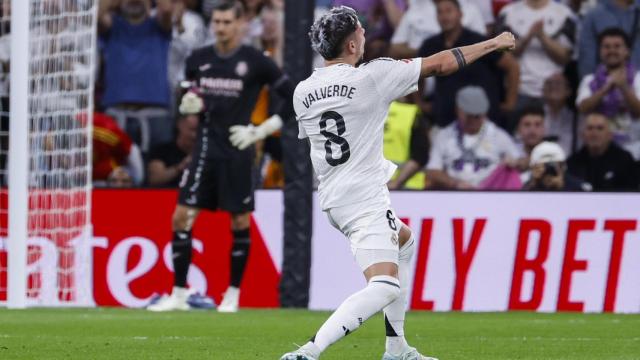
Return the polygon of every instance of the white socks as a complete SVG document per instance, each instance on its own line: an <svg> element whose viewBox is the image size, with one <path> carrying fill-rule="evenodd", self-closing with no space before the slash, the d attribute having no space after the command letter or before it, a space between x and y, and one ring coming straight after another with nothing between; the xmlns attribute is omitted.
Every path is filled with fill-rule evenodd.
<svg viewBox="0 0 640 360"><path fill-rule="evenodd" d="M408 298L409 272L410 262L414 252L415 244L413 234L400 250L399 255L398 271L401 295L384 309L386 333L386 352L392 355L398 356L405 352L408 346L404 336L404 328L405 314Z"/></svg>
<svg viewBox="0 0 640 360"><path fill-rule="evenodd" d="M174 286L172 290L172 291L171 295L176 298L182 300L186 300L188 297L188 293L189 289L187 288L180 287Z"/></svg>
<svg viewBox="0 0 640 360"><path fill-rule="evenodd" d="M372 277L365 288L347 298L321 327L314 338L301 348L317 358L327 347L341 338L356 330L360 325L370 317L397 299L400 295L400 285L399 280L391 276L380 275Z"/></svg>

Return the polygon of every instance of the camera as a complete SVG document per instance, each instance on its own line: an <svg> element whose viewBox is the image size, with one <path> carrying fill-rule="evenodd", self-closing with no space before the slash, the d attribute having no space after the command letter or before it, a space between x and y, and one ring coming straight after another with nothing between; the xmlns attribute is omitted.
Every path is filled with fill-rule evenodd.
<svg viewBox="0 0 640 360"><path fill-rule="evenodd" d="M543 175L547 176L557 176L558 174L558 172L557 167L555 163L549 162L551 163L545 163L544 166L544 171Z"/></svg>

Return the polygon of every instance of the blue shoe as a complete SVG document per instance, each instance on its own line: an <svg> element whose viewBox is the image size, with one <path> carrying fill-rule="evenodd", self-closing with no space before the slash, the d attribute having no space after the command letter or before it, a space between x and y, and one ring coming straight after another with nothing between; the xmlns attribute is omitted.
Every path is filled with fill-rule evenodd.
<svg viewBox="0 0 640 360"><path fill-rule="evenodd" d="M191 309L215 309L216 305L213 299L205 295L198 293L194 293L189 295L187 299L187 303Z"/></svg>

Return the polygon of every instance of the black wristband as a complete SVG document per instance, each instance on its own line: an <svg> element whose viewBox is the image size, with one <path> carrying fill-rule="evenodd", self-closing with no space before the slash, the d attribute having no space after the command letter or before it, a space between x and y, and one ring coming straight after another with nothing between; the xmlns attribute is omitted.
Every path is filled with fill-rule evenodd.
<svg viewBox="0 0 640 360"><path fill-rule="evenodd" d="M459 68L462 68L467 66L466 62L464 58L464 56L459 48L455 48L451 50L451 51L455 57Z"/></svg>

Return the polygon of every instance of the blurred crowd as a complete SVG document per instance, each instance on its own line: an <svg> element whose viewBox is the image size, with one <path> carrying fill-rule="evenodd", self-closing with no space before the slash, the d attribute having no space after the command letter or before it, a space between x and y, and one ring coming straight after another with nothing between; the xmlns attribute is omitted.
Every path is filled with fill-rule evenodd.
<svg viewBox="0 0 640 360"><path fill-rule="evenodd" d="M453 75L422 80L418 92L391 104L385 130L385 156L400 166L389 187L393 189L437 189L611 191L640 191L640 75L640 49L639 40L640 2L628 0L316 0L316 16L320 16L333 6L346 5L358 10L367 40L364 62L379 57L405 58L429 56L445 49L468 45L504 31L512 31L517 37L517 50L492 54ZM98 31L99 68L96 75L93 176L95 186L176 187L187 164L197 135L198 115L181 115L177 108L183 89L185 59L193 49L216 42L209 17L217 0L99 0ZM285 0L243 0L246 10L244 43L262 49L282 67ZM262 188L283 187L280 141L277 134L257 144L255 178ZM251 120L257 125L269 117L279 99L264 88ZM0 90L4 109L8 89L3 81L7 72L8 48L0 37ZM316 57L314 66L322 66L322 59Z"/></svg>

